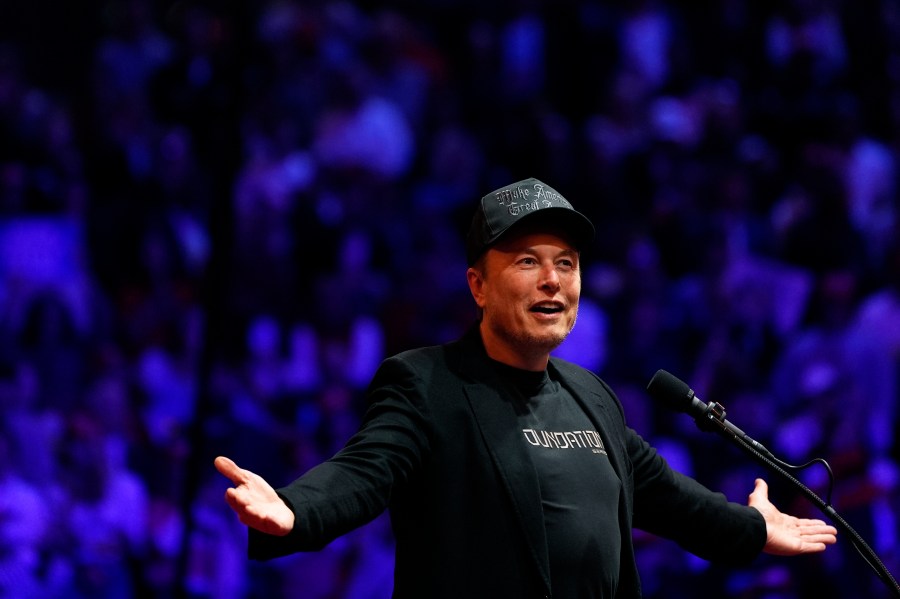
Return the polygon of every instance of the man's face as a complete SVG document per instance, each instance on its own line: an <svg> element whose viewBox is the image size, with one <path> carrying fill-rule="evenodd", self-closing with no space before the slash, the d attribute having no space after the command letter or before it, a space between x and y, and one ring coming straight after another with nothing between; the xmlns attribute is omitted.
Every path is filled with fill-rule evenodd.
<svg viewBox="0 0 900 599"><path fill-rule="evenodd" d="M489 355L496 360L522 368L537 370L545 368L549 353L563 341L575 324L581 285L579 258L577 251L564 237L550 233L524 232L503 240L487 251L480 262L481 267L470 268L467 274L471 291L477 304L483 310L482 336Z"/></svg>

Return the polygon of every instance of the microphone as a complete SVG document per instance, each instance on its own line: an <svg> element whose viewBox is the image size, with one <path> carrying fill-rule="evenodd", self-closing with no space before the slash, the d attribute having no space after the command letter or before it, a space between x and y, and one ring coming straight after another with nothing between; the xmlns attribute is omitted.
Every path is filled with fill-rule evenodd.
<svg viewBox="0 0 900 599"><path fill-rule="evenodd" d="M706 431L717 431L734 439L738 439L746 443L769 458L774 459L773 455L761 444L751 438L743 431L725 418L726 413L723 405L712 402L708 404L700 400L686 383L665 370L660 369L656 372L648 383L647 390L650 395L671 410L685 412L692 416L700 429Z"/></svg>
<svg viewBox="0 0 900 599"><path fill-rule="evenodd" d="M900 597L900 586L875 552L870 548L862 537L840 516L830 504L830 489L828 502L824 501L802 483L786 472L783 468L802 469L816 461L824 464L833 485L833 475L830 467L824 460L816 459L803 466L792 466L777 459L762 445L751 438L739 428L725 418L725 410L722 405L711 402L707 404L700 400L687 384L665 370L658 370L648 383L647 390L652 397L658 400L670 409L685 412L694 417L697 425L701 430L718 432L731 440L757 460L792 483L842 530L850 533L850 540L868 566L872 567L879 579L887 585Z"/></svg>

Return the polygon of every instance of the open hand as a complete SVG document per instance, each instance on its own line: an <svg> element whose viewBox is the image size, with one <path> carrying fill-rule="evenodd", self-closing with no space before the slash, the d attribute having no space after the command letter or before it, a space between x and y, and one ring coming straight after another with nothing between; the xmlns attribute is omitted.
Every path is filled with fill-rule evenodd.
<svg viewBox="0 0 900 599"><path fill-rule="evenodd" d="M239 468L231 459L219 455L214 461L215 468L236 486L226 489L225 498L230 507L234 510L243 524L265 533L280 536L287 535L292 530L294 523L294 515L292 511L277 494L271 485L258 475L250 471Z"/></svg>
<svg viewBox="0 0 900 599"><path fill-rule="evenodd" d="M768 498L768 485L763 479L756 479L754 491L749 495L748 505L760 511L764 518L767 526L767 540L763 551L770 554L786 556L825 551L827 545L835 544L837 531L834 527L821 520L798 518L781 512Z"/></svg>

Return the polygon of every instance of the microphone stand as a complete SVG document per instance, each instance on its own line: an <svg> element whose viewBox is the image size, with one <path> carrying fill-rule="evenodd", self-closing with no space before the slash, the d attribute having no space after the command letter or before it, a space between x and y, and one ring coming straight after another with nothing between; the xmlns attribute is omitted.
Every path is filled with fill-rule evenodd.
<svg viewBox="0 0 900 599"><path fill-rule="evenodd" d="M877 555L857 532L829 505L805 485L781 467L774 456L760 444L747 437L737 434L733 428L726 425L724 406L711 401L702 412L695 417L695 422L701 430L715 432L732 441L740 448L763 465L791 483L832 521L836 528L846 533L849 537L853 546L881 580L895 596L900 597L900 586Z"/></svg>

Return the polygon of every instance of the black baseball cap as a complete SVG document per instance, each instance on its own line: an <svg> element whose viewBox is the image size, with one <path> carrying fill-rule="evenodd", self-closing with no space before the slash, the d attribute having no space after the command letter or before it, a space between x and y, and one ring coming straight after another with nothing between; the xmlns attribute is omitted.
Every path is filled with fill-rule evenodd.
<svg viewBox="0 0 900 599"><path fill-rule="evenodd" d="M548 185L533 177L498 188L482 197L473 217L466 240L467 261L469 266L473 265L483 253L513 227L525 222L539 226L545 223L549 227L559 227L566 233L579 251L585 248L593 239L595 232L594 226L586 216L575 210L564 196Z"/></svg>

